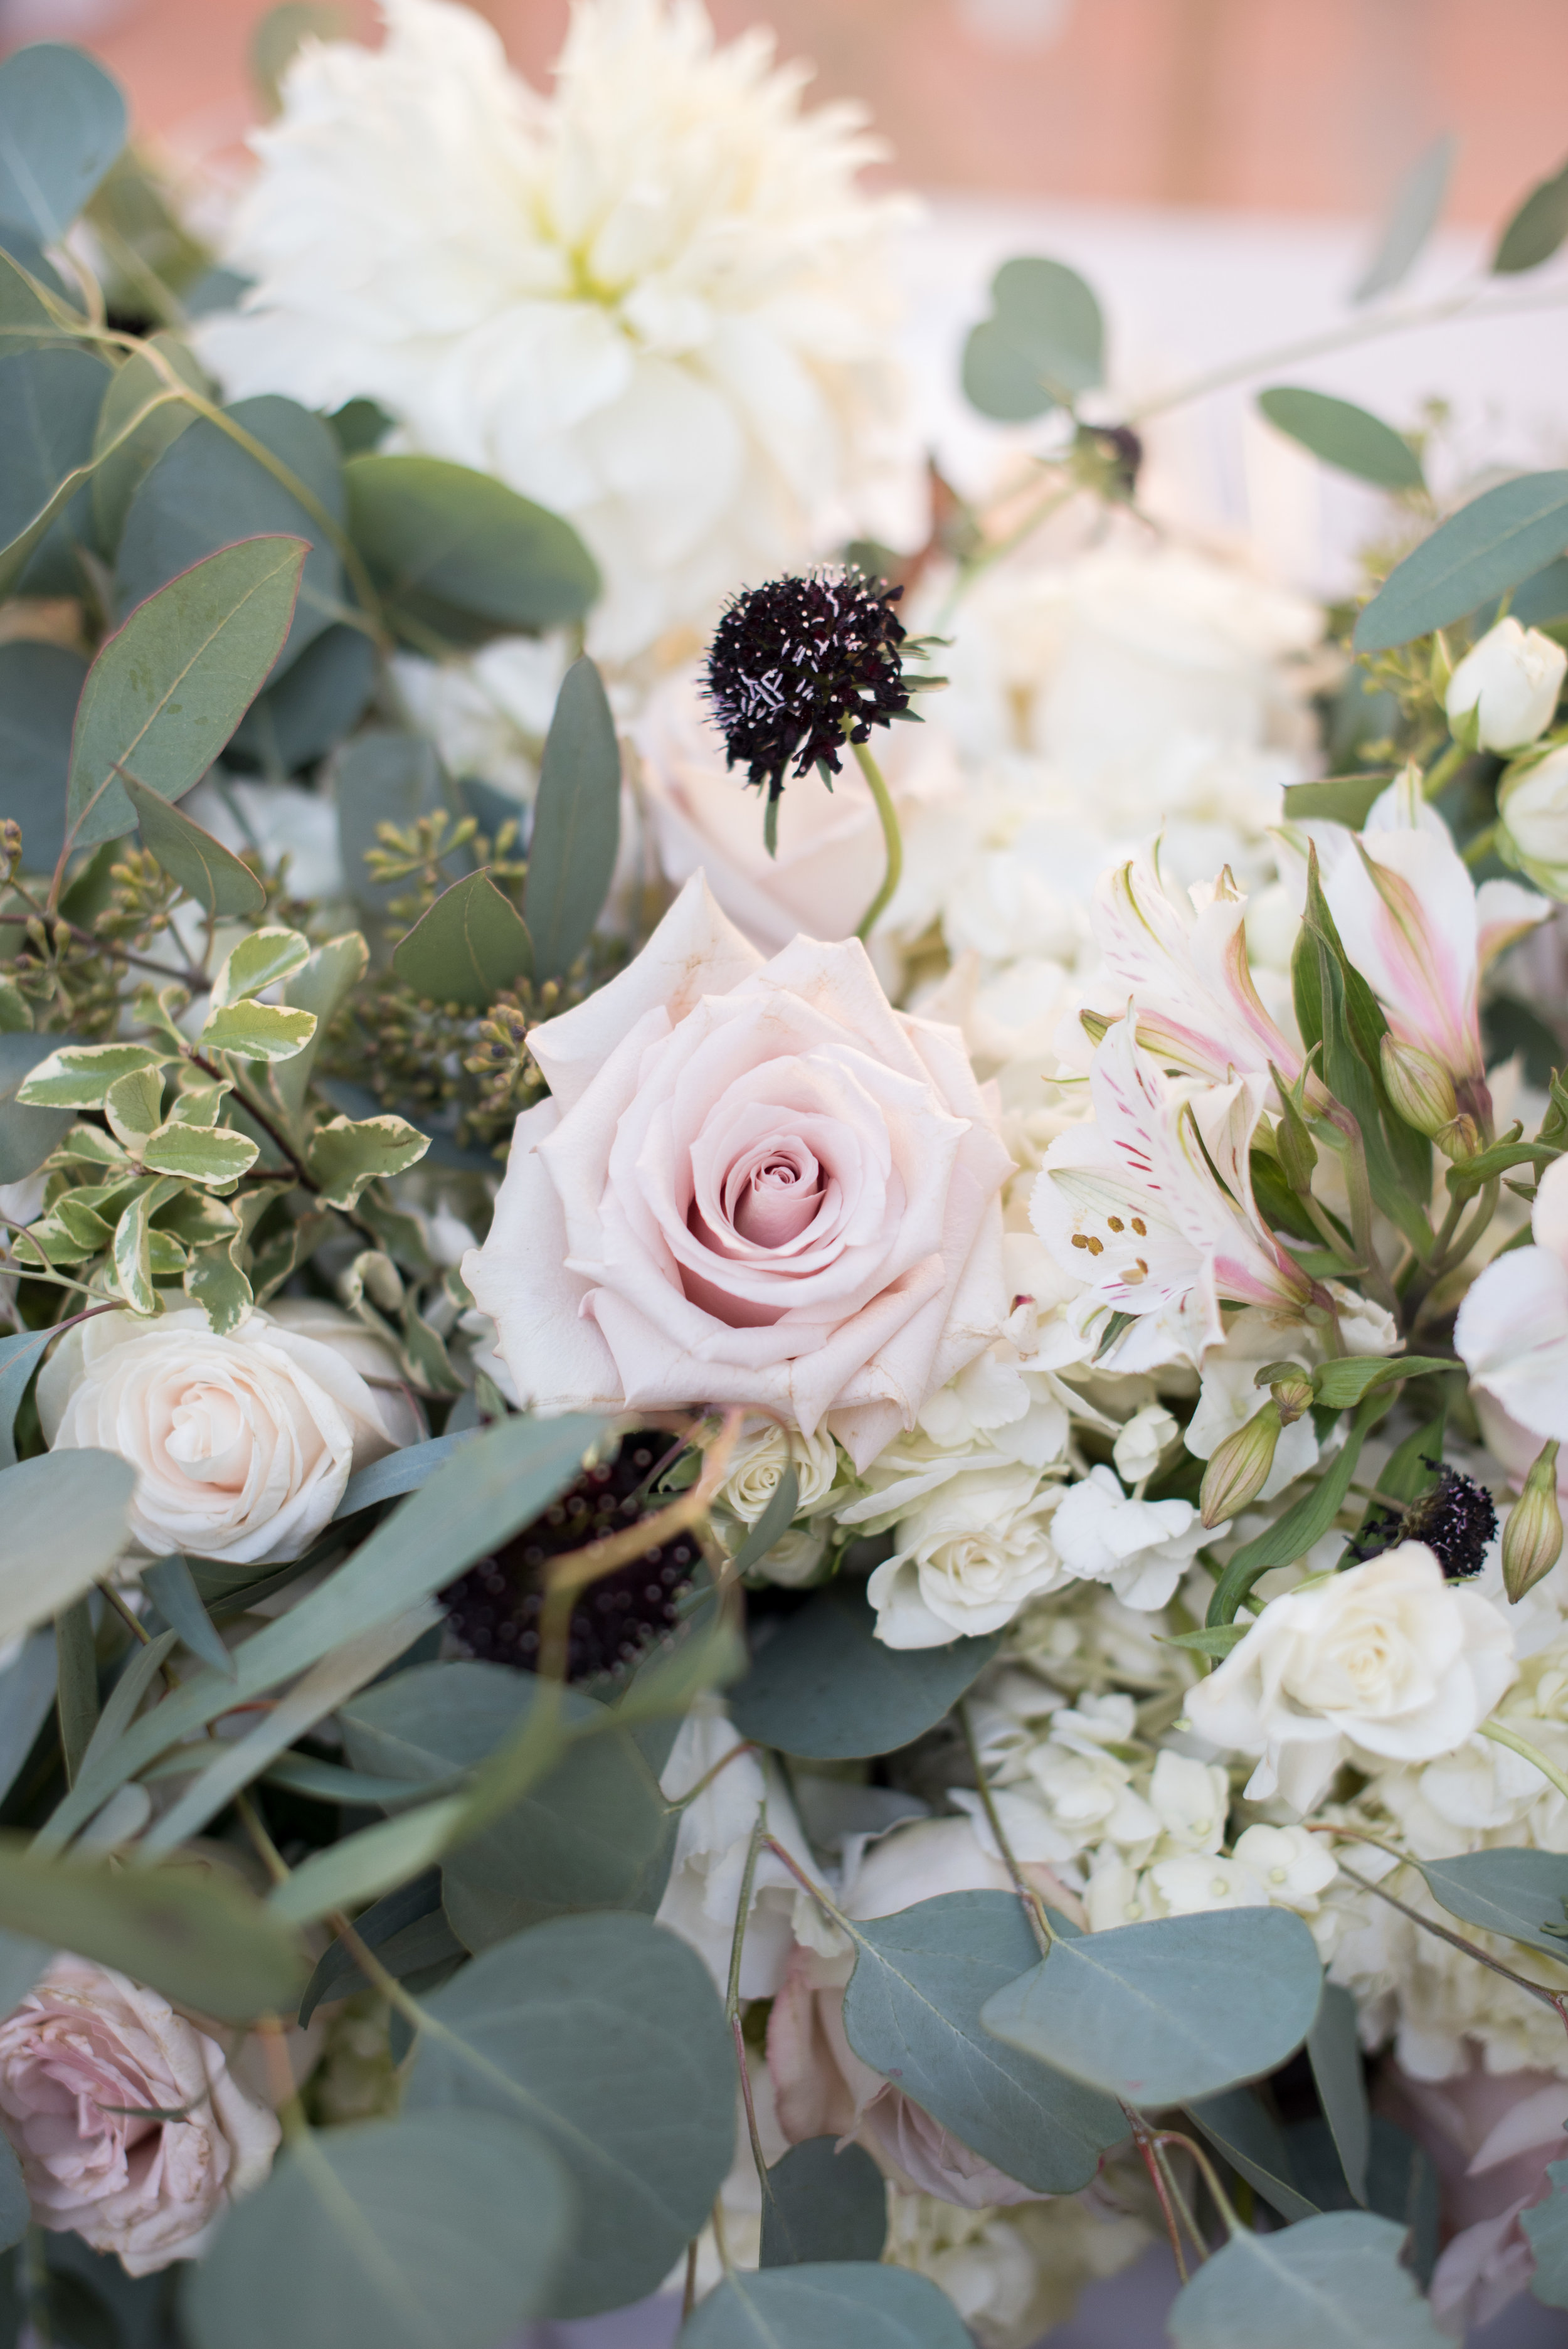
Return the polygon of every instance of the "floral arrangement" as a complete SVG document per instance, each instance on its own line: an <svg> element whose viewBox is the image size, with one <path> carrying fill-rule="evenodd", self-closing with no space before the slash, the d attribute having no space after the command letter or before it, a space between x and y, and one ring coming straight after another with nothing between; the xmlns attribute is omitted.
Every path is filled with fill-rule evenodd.
<svg viewBox="0 0 1568 2349"><path fill-rule="evenodd" d="M378 51L275 26L278 107L220 252L196 237L88 57L44 44L0 66L0 2227L16 2337L210 2349L499 2349L526 2323L681 2294L683 2349L873 2338L893 2349L1027 2349L1089 2283L1169 2241L1177 2344L1435 2342L1530 2290L1568 2306L1568 1635L1558 1448L1568 1435L1568 1015L1556 906L1568 898L1568 500L1561 472L1440 484L1441 442L1289 384L1260 394L1274 425L1389 498L1362 594L1327 613L1158 529L1139 501L1154 414L1114 402L1095 295L1059 263L1008 262L963 358L969 398L1039 442L982 510L930 479L891 356L901 205L857 185L874 145L752 37L723 49L688 0L583 0L548 99L511 78L489 27L445 0L394 0ZM1428 158L1362 288L1382 332L1442 189ZM1568 222L1557 181L1527 198L1467 302L1550 258Z"/></svg>

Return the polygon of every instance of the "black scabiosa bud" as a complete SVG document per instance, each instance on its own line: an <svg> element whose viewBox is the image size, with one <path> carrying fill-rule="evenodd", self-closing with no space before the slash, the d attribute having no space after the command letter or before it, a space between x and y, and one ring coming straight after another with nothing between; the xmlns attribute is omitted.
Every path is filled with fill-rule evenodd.
<svg viewBox="0 0 1568 2349"><path fill-rule="evenodd" d="M1434 1485L1401 1513L1385 1509L1351 1547L1363 1561L1405 1541L1418 1541L1432 1549L1448 1580L1468 1579L1480 1572L1498 1528L1497 1511L1491 1493L1475 1479L1443 1464L1427 1463L1437 1471Z"/></svg>
<svg viewBox="0 0 1568 2349"><path fill-rule="evenodd" d="M670 1445L666 1434L642 1431L624 1438L614 1458L597 1464L534 1522L441 1592L449 1629L469 1657L533 1671L537 1667L545 1574L549 1560L617 1533L665 1505L647 1496L649 1481ZM623 1670L676 1628L678 1605L701 1557L695 1537L683 1535L591 1583L578 1597L570 1619L567 1677L574 1682Z"/></svg>
<svg viewBox="0 0 1568 2349"><path fill-rule="evenodd" d="M907 634L892 607L903 592L851 568L833 566L783 577L737 595L727 606L712 640L707 668L706 698L725 740L728 767L746 765L749 785L767 790L770 805L779 799L789 767L803 778L816 763L838 773L846 742L865 743L873 726L886 725L910 707L900 650Z"/></svg>

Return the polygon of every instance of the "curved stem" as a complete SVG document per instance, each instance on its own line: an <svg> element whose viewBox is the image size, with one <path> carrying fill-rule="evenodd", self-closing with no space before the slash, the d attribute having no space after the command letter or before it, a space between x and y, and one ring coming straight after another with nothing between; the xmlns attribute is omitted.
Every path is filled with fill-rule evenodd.
<svg viewBox="0 0 1568 2349"><path fill-rule="evenodd" d="M857 743L851 746L871 790L882 824L886 854L886 867L882 883L859 926L856 936L864 942L896 891L903 871L902 836L896 811L878 764L865 745Z"/></svg>
<svg viewBox="0 0 1568 2349"><path fill-rule="evenodd" d="M1479 1733L1514 1752L1532 1763L1560 1794L1568 1799L1568 1776L1553 1763L1533 1744L1517 1733L1493 1720L1480 1724Z"/></svg>

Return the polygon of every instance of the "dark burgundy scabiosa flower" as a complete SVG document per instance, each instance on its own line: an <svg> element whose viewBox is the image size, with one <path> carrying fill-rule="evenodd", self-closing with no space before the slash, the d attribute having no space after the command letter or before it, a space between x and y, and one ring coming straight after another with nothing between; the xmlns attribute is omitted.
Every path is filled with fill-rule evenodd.
<svg viewBox="0 0 1568 2349"><path fill-rule="evenodd" d="M872 579L856 569L835 566L779 579L733 598L714 634L707 668L706 697L725 741L728 766L746 765L749 785L767 789L770 804L779 798L791 761L796 777L804 777L817 762L838 773L846 741L867 742L873 726L888 724L910 706L900 650L907 634L892 608L903 590Z"/></svg>
<svg viewBox="0 0 1568 2349"><path fill-rule="evenodd" d="M647 1482L670 1447L669 1436L651 1430L626 1436L615 1455L591 1468L541 1516L494 1554L482 1558L441 1593L450 1630L469 1657L529 1670L537 1668L545 1568L551 1559L621 1531L665 1505L647 1496ZM569 1622L568 1679L579 1682L624 1668L676 1627L676 1603L689 1585L701 1555L695 1538L685 1535L602 1577L580 1595Z"/></svg>
<svg viewBox="0 0 1568 2349"><path fill-rule="evenodd" d="M1365 1561L1406 1540L1422 1542L1433 1550L1448 1580L1467 1579L1480 1572L1499 1526L1492 1495L1475 1479L1441 1463L1427 1462L1437 1472L1435 1484L1401 1513L1385 1509L1352 1546L1357 1557Z"/></svg>

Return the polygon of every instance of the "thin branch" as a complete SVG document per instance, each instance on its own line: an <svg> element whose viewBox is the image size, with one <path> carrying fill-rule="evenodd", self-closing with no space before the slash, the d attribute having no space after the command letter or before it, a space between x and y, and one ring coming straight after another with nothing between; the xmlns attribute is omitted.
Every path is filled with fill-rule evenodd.
<svg viewBox="0 0 1568 2349"><path fill-rule="evenodd" d="M955 1707L986 1819L1017 1894L1025 1908L1043 1954L1047 1952L1057 1938L1049 1921L1042 1897L1026 1879L1004 1831L979 1754L966 1699Z"/></svg>
<svg viewBox="0 0 1568 2349"><path fill-rule="evenodd" d="M0 913L0 924L26 926L42 917L55 929L64 929L75 941L108 957L191 987L193 993L209 990L212 982L192 968L180 968L156 960L106 939L70 922L57 913L39 916Z"/></svg>
<svg viewBox="0 0 1568 2349"><path fill-rule="evenodd" d="M1568 2015L1563 1994L1555 1994L1512 1970L1462 1937L1422 1915L1417 1909L1347 1867L1340 1858L1340 1870L1352 1883L1388 1903L1419 1928L1464 1953L1553 2009L1568 2028Z"/></svg>
<svg viewBox="0 0 1568 2349"><path fill-rule="evenodd" d="M745 1939L750 1912L757 1865L767 1827L767 1800L759 1802L748 1849L733 1930L725 2014L732 2034L753 2159L765 2205L771 2200L773 2194L756 2116L741 2014L740 1979Z"/></svg>

